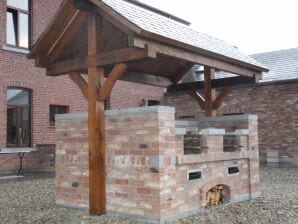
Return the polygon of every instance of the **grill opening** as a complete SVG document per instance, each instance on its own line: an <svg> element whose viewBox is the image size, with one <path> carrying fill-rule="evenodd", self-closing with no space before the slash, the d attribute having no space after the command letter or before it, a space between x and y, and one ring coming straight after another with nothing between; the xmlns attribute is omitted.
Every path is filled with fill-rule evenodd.
<svg viewBox="0 0 298 224"><path fill-rule="evenodd" d="M241 147L238 143L237 136L235 135L224 135L223 140L224 147L223 151L226 152L233 152L238 151L242 148Z"/></svg>
<svg viewBox="0 0 298 224"><path fill-rule="evenodd" d="M228 170L228 174L234 174L239 173L239 167L237 166L233 166L235 167L229 167Z"/></svg>
<svg viewBox="0 0 298 224"><path fill-rule="evenodd" d="M210 189L207 193L206 196L206 203L207 201L206 207L209 208L209 207L225 203L229 201L231 193L230 188L229 186L221 184L218 184Z"/></svg>
<svg viewBox="0 0 298 224"><path fill-rule="evenodd" d="M191 171L193 172L189 172L188 175L188 180L194 180L201 179L202 175L201 171Z"/></svg>
<svg viewBox="0 0 298 224"><path fill-rule="evenodd" d="M184 137L184 154L199 154L203 152L202 139L202 135L197 132L187 132L185 136Z"/></svg>

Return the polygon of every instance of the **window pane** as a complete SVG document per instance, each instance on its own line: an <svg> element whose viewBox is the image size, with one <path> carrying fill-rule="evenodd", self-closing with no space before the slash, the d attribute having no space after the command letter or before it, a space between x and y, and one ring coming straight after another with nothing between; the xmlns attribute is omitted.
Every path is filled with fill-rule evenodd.
<svg viewBox="0 0 298 224"><path fill-rule="evenodd" d="M19 46L21 47L28 48L29 46L29 19L27 14L20 13L19 16Z"/></svg>
<svg viewBox="0 0 298 224"><path fill-rule="evenodd" d="M16 45L16 25L17 19L13 12L7 12L7 22L6 27L7 31L6 34L6 38L7 44L14 45Z"/></svg>
<svg viewBox="0 0 298 224"><path fill-rule="evenodd" d="M30 94L29 96L29 91L24 90L20 89L8 89L7 92L7 101L8 105L29 105L29 100Z"/></svg>
<svg viewBox="0 0 298 224"><path fill-rule="evenodd" d="M29 9L29 7L28 0L7 0L7 5L10 6L17 8L18 8L28 11Z"/></svg>
<svg viewBox="0 0 298 224"><path fill-rule="evenodd" d="M17 132L16 134L17 128L17 109L13 107L7 109L7 144L10 145L16 145L17 143Z"/></svg>
<svg viewBox="0 0 298 224"><path fill-rule="evenodd" d="M30 122L29 108L27 107L21 107L19 110L19 145L29 145L30 141L29 143L30 137L29 139L30 133L30 125L29 120Z"/></svg>

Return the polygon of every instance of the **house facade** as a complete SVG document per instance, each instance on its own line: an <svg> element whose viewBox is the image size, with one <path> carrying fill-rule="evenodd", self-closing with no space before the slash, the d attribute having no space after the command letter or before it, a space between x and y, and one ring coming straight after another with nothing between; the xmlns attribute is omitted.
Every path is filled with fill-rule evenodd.
<svg viewBox="0 0 298 224"><path fill-rule="evenodd" d="M257 60L270 69L269 73L264 73L263 78L259 84L255 84L243 86L233 87L233 91L225 98L223 103L217 112L218 115L258 114L260 160L263 162L281 162L297 164L298 160L298 48L289 49L251 55ZM204 112L200 108L196 101L192 97L187 94L172 94L167 93L165 99L166 105L176 106L176 118L189 119L196 117L204 116ZM190 82L202 80L202 75L198 67L184 77L184 82ZM229 74L216 74L216 78L231 75Z"/></svg>
<svg viewBox="0 0 298 224"><path fill-rule="evenodd" d="M66 76L54 77L46 76L46 70L35 67L34 61L26 59L31 47L36 41L59 7L61 0L42 1L36 0L24 0L20 1L10 0L0 1L0 118L0 150L17 151L21 149L31 149L36 152L27 153L24 157L24 168L29 169L52 169L54 164L55 136L55 114L69 112L79 112L86 111L87 105L85 100L79 91L77 86ZM134 84L129 82L119 81L116 85L113 91L109 102L107 102L107 107L112 108L122 108L139 106L147 103L147 102L155 104L160 102L164 91L162 88L139 84ZM0 170L14 170L19 167L18 154L0 154Z"/></svg>

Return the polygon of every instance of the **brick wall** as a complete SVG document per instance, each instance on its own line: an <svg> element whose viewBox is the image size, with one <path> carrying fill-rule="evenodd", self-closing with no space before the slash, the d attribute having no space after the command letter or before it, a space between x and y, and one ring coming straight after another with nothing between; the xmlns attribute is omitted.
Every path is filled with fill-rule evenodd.
<svg viewBox="0 0 298 224"><path fill-rule="evenodd" d="M298 154L298 113L297 109L298 97L298 82L291 82L287 83L241 87L234 88L233 92L225 99L223 104L218 111L218 115L234 113L257 114L259 118L259 137L260 153L270 150L279 150L280 157L280 161L297 162ZM175 106L177 111L176 116L189 116L194 115L197 117L204 116L196 101L194 101L189 95L180 94L182 95L168 95L165 99L166 104L170 106Z"/></svg>
<svg viewBox="0 0 298 224"><path fill-rule="evenodd" d="M184 155L183 144L183 133L176 133L182 128L177 129L174 114L174 108L166 107L144 107L110 111L106 111L106 168L107 176L106 181L107 213L115 215L126 216L140 220L150 221L156 223L162 223L195 213L203 208L206 204L206 192L219 183L225 185L230 192L228 199L232 202L254 198L260 195L257 132L257 121L255 116L245 116L237 119L246 125L248 134L240 134L239 139L243 148L236 152L223 152L223 136L215 129L202 131L206 140L207 151L198 155ZM56 204L69 207L88 208L88 155L87 132L87 114L71 114L57 116L56 187ZM202 170L202 179L192 181L188 180L188 172L194 170ZM228 166L238 165L240 173L235 175L227 175ZM218 123L225 121L226 117L222 117L215 121L207 121L211 123ZM233 122L230 118L226 123ZM216 134L210 133L215 130ZM198 129L202 128L196 125Z"/></svg>

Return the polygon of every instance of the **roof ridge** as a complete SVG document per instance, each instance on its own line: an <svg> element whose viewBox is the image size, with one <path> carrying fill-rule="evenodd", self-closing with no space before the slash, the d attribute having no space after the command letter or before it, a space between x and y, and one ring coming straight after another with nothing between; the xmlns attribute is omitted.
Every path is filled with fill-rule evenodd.
<svg viewBox="0 0 298 224"><path fill-rule="evenodd" d="M282 52L290 51L294 50L298 50L298 47L292 47L294 48L282 49L278 50L268 51L258 53L250 54L250 56L255 56L265 54L275 53Z"/></svg>

